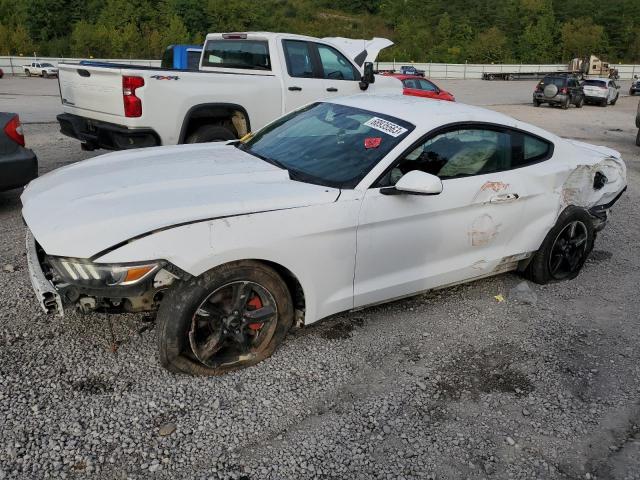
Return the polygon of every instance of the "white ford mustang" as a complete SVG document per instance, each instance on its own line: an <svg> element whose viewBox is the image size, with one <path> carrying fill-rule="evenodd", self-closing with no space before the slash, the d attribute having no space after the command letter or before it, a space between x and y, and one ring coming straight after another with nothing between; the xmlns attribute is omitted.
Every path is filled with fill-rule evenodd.
<svg viewBox="0 0 640 480"><path fill-rule="evenodd" d="M618 151L568 140L495 112L450 102L427 101L410 97L359 95L310 105L272 123L251 137L231 143L163 147L113 153L61 168L32 182L22 196L27 231L27 249L32 284L45 311L61 313L65 305L75 305L82 311L157 311L161 364L175 372L216 374L259 362L274 351L294 322L309 324L335 313L516 269L538 283L575 278L593 247L596 232L605 226L608 210L626 189L626 169Z"/></svg>

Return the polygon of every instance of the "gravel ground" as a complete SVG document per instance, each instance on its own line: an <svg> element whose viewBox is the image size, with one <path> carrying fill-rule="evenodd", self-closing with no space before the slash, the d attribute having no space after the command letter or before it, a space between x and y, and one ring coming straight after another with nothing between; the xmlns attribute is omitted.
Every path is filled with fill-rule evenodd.
<svg viewBox="0 0 640 480"><path fill-rule="evenodd" d="M629 168L629 191L617 204L608 227L599 236L590 260L577 280L546 286L517 287L522 278L508 274L342 315L292 333L275 355L257 366L216 378L194 378L170 374L158 366L153 319L146 316L69 315L62 319L47 318L37 309L27 275L18 192L0 193L0 478L178 478L293 479L324 478L375 479L476 478L640 479L640 317L640 257L638 250L640 151L634 144L633 113L638 100L626 97L614 107L561 110L518 105L492 107L563 135L607 145L622 151ZM42 172L93 155L80 150L77 143L58 134L54 124L33 124L26 127L27 140L39 155ZM530 89L523 84L523 103L530 99Z"/></svg>

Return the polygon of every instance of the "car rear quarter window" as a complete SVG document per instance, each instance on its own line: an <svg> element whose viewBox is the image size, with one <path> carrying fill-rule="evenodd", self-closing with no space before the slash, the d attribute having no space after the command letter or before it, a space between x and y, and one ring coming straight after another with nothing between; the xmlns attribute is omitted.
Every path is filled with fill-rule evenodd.
<svg viewBox="0 0 640 480"><path fill-rule="evenodd" d="M233 68L240 69L263 70L271 70L271 64L268 45L267 41L251 40L219 39L206 41L204 55L202 65L206 67Z"/></svg>

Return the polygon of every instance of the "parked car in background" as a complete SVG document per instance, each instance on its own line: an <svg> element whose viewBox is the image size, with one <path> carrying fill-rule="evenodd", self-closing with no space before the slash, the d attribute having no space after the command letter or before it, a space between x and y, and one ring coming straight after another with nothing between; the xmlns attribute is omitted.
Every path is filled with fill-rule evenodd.
<svg viewBox="0 0 640 480"><path fill-rule="evenodd" d="M576 278L593 248L597 232L606 226L607 213L626 188L626 166L618 151L565 139L497 112L452 102L437 102L404 95L356 95L310 104L273 122L242 141L145 149L104 155L54 171L31 183L21 197L27 230L27 264L38 302L46 312L61 314L65 308L105 312L157 310L159 359L169 371L210 376L253 365L270 356L295 322L308 325L330 315L508 271L518 271L540 284Z"/></svg>
<svg viewBox="0 0 640 480"><path fill-rule="evenodd" d="M36 156L33 151L25 147L25 141L21 124L18 115L14 113L0 112L0 191L3 191L24 186L37 176L38 163Z"/></svg>
<svg viewBox="0 0 640 480"><path fill-rule="evenodd" d="M50 63L35 62L31 62L30 64L23 66L24 71L25 75L30 76L40 76L46 78L53 76L58 76L58 69Z"/></svg>
<svg viewBox="0 0 640 480"><path fill-rule="evenodd" d="M3 70L0 68L0 79L3 78L4 74Z"/></svg>
<svg viewBox="0 0 640 480"><path fill-rule="evenodd" d="M612 79L602 77L600 78L591 78L584 80L583 87L586 103L599 105L605 107L609 104L615 105L619 97L619 87L616 82Z"/></svg>
<svg viewBox="0 0 640 480"><path fill-rule="evenodd" d="M400 80L403 85L403 94L405 95L423 97L449 101L455 101L454 95L440 88L432 81L420 76L413 75L391 74L390 75Z"/></svg>
<svg viewBox="0 0 640 480"><path fill-rule="evenodd" d="M572 75L557 74L559 75L547 75L538 83L533 93L533 104L537 107L544 103L554 106L555 105L560 106L564 109L568 109L571 104L575 105L577 108L581 108L585 102L585 98L583 90L578 78Z"/></svg>
<svg viewBox="0 0 640 480"><path fill-rule="evenodd" d="M63 134L79 139L85 148L127 149L154 146L229 140L242 137L252 130L257 130L282 115L311 102L328 97L366 92L387 92L402 93L402 83L395 78L374 75L372 62L364 62L370 50L351 57L341 51L339 40L326 41L316 38L283 33L250 32L246 33L214 33L207 36L198 72L186 72L121 65L98 65L60 64L60 89L63 113L57 117Z"/></svg>
<svg viewBox="0 0 640 480"><path fill-rule="evenodd" d="M640 80L637 75L635 75L629 90L629 95L633 96L634 95L639 92L640 92Z"/></svg>
<svg viewBox="0 0 640 480"><path fill-rule="evenodd" d="M411 75L423 77L425 76L425 72L424 70L420 70L416 68L413 66L401 66L400 69L400 74L405 75Z"/></svg>
<svg viewBox="0 0 640 480"><path fill-rule="evenodd" d="M166 69L198 70L199 66L202 49L202 45L170 45L164 51L161 62L161 68Z"/></svg>
<svg viewBox="0 0 640 480"><path fill-rule="evenodd" d="M640 146L640 102L639 102L637 111L635 123L637 128L639 129L637 134L636 141L636 145L639 146Z"/></svg>

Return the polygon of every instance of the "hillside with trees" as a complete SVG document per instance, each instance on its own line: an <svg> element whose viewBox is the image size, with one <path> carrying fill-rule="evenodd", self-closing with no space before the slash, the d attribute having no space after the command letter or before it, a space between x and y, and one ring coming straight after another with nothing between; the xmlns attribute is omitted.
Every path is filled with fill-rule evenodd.
<svg viewBox="0 0 640 480"><path fill-rule="evenodd" d="M319 36L344 36L353 38L388 37L397 44L382 53L380 60L420 61L461 63L466 62L494 63L503 62L533 63L562 62L593 52L617 63L640 63L640 0L634 0L429 0L258 0L251 2L242 0L81 0L0 0L0 55L76 56L90 58L159 58L166 45L174 43L201 43L207 32L256 30L289 32Z"/></svg>

